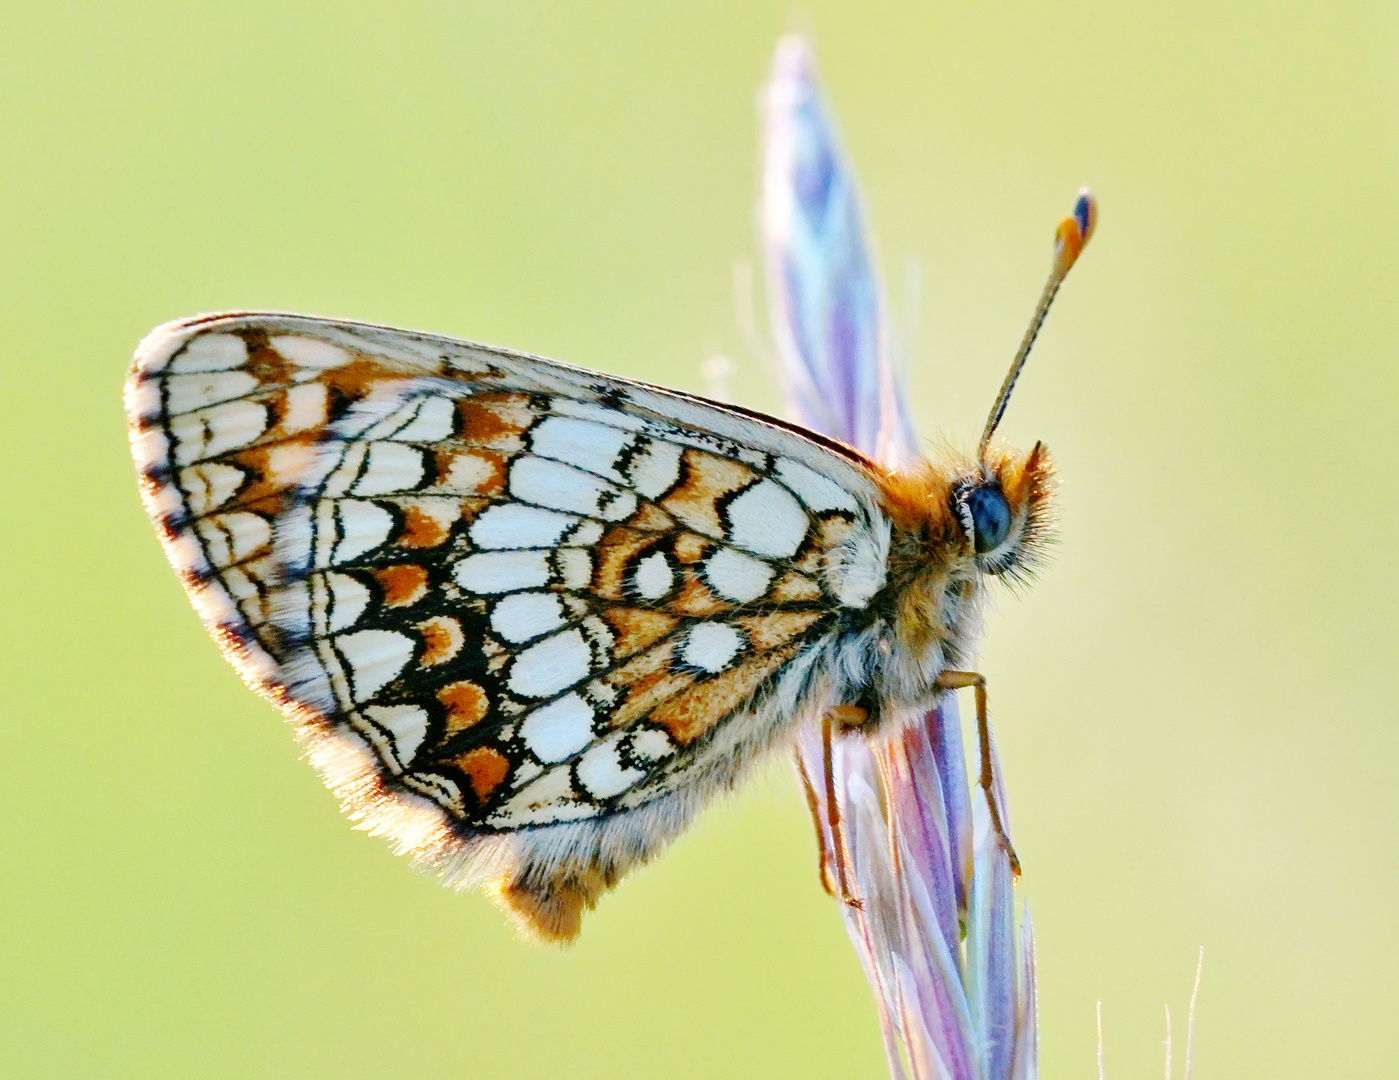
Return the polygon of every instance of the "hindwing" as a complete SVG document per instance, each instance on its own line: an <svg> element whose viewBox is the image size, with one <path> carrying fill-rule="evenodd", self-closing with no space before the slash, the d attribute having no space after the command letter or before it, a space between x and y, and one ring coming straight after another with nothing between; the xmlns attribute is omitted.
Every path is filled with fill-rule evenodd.
<svg viewBox="0 0 1399 1080"><path fill-rule="evenodd" d="M348 323L275 315L232 315L197 319L160 328L142 344L126 391L133 443L148 508L202 618L246 679L319 735L360 743L371 752L378 776L357 778L358 787L427 799L467 834L575 821L638 807L715 769L725 727L839 622L847 589L840 553L853 535L877 530L876 488L867 462L852 451L736 409L546 361L447 339Z"/></svg>

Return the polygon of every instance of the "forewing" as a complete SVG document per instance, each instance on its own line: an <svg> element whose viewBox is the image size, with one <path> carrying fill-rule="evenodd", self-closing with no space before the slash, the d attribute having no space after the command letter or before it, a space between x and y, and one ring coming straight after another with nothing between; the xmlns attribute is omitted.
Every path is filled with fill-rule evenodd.
<svg viewBox="0 0 1399 1080"><path fill-rule="evenodd" d="M467 834L581 820L633 808L683 785L702 748L794 659L832 630L842 611L832 554L854 531L871 529L877 489L860 456L771 421L680 394L469 343L357 324L275 315L230 315L196 319L159 328L139 348L126 391L133 446L148 509L201 618L246 679L298 720L328 778L355 804L408 793L428 800ZM370 752L373 771L346 767L335 747Z"/></svg>

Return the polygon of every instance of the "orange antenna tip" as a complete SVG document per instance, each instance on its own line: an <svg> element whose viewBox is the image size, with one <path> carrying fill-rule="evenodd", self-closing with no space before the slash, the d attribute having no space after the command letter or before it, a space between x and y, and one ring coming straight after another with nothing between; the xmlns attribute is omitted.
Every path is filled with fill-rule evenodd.
<svg viewBox="0 0 1399 1080"><path fill-rule="evenodd" d="M1096 225L1098 209L1096 199L1091 190L1085 187L1081 189L1071 214L1060 221L1057 228L1054 257L1054 273L1062 278L1072 266L1091 237Z"/></svg>

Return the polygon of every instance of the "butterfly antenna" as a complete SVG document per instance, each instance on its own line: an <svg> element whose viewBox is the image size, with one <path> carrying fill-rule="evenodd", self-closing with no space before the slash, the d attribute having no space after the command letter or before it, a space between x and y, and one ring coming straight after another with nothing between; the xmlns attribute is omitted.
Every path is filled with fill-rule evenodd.
<svg viewBox="0 0 1399 1080"><path fill-rule="evenodd" d="M1072 213L1061 221L1057 227L1052 268L1026 332L990 413L979 445L978 456L984 461L991 438L1000 422L1015 384L1022 370L1050 307L1064 279L1094 231L1097 215L1097 203L1091 189L1080 188Z"/></svg>

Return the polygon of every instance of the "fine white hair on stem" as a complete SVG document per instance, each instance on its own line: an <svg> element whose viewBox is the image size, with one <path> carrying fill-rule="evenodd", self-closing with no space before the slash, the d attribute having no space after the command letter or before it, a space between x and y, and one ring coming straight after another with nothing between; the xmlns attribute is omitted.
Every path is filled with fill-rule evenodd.
<svg viewBox="0 0 1399 1080"><path fill-rule="evenodd" d="M1165 1005L1165 1023L1166 1027L1165 1046L1165 1080L1172 1080L1173 1067L1172 1062L1172 1031L1169 1005Z"/></svg>
<svg viewBox="0 0 1399 1080"><path fill-rule="evenodd" d="M1193 1043L1194 1021L1203 964L1203 945L1199 949L1195 975L1188 1009L1184 1080L1191 1080L1193 1069ZM1165 1016L1165 1080L1173 1080L1173 1034L1170 1008L1167 1004L1164 1008ZM1104 1075L1103 1062L1103 1045L1101 1011L1101 1002L1097 1002L1097 1036L1098 1074L1099 1080L1103 1080Z"/></svg>
<svg viewBox="0 0 1399 1080"><path fill-rule="evenodd" d="M1196 1007L1202 972L1204 947L1200 945L1198 953L1197 966L1190 1000L1187 1024L1187 1030L1185 1080L1191 1080L1193 1068L1193 1039Z"/></svg>
<svg viewBox="0 0 1399 1080"><path fill-rule="evenodd" d="M1102 1001L1097 1001L1096 1006L1096 1039L1097 1061L1097 1074L1098 1080L1105 1080L1103 1032L1102 1023Z"/></svg>

